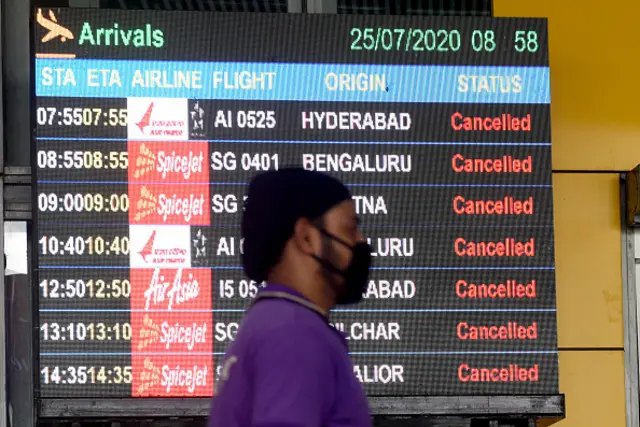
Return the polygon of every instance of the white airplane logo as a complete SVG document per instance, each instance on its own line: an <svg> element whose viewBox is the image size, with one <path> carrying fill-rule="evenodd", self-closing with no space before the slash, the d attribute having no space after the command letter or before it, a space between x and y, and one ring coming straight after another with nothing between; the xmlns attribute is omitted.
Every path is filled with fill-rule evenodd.
<svg viewBox="0 0 640 427"><path fill-rule="evenodd" d="M49 18L43 17L42 9L38 9L36 19L39 24L46 29L50 30L41 40L42 44L59 36L62 42L64 42L68 39L74 39L73 33L68 29L58 24L55 14L50 9L49 14Z"/></svg>

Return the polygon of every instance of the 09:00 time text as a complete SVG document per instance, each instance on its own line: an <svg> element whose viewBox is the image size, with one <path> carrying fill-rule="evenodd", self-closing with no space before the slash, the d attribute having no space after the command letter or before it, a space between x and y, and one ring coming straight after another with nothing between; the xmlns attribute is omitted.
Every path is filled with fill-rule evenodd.
<svg viewBox="0 0 640 427"><path fill-rule="evenodd" d="M53 193L40 193L38 196L38 209L42 212L111 212L116 213L129 211L129 199L127 193L115 194L85 193L67 193L60 195Z"/></svg>
<svg viewBox="0 0 640 427"><path fill-rule="evenodd" d="M64 367L54 366L44 366L40 372L43 384L130 384L132 381L132 366L114 366L110 367L100 366L68 366Z"/></svg>

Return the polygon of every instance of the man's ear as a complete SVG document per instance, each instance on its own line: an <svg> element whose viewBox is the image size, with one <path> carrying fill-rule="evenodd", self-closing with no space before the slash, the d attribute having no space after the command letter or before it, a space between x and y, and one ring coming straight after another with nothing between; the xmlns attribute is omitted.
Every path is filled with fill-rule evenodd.
<svg viewBox="0 0 640 427"><path fill-rule="evenodd" d="M297 248L304 253L311 255L319 252L320 248L316 248L318 238L317 231L308 219L304 218L300 218L296 223L294 227L293 239Z"/></svg>

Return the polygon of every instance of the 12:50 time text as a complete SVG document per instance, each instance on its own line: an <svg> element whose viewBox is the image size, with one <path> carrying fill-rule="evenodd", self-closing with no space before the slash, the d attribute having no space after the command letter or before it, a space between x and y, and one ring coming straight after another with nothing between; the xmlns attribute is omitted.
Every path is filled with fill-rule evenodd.
<svg viewBox="0 0 640 427"><path fill-rule="evenodd" d="M69 299L76 298L87 298L106 299L129 298L131 293L131 285L129 280L125 280L115 279L106 281L101 279L95 280L91 279L86 281L82 280L70 279L61 281L54 279L40 281L41 297L54 299L65 298Z"/></svg>

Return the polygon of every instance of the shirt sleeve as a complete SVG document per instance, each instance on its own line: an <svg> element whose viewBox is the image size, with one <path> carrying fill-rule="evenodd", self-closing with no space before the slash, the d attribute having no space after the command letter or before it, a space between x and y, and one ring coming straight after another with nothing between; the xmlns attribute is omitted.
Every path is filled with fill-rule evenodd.
<svg viewBox="0 0 640 427"><path fill-rule="evenodd" d="M251 427L322 427L325 416L333 399L334 373L328 347L324 345L319 335L299 324L275 329L261 336L253 354Z"/></svg>

